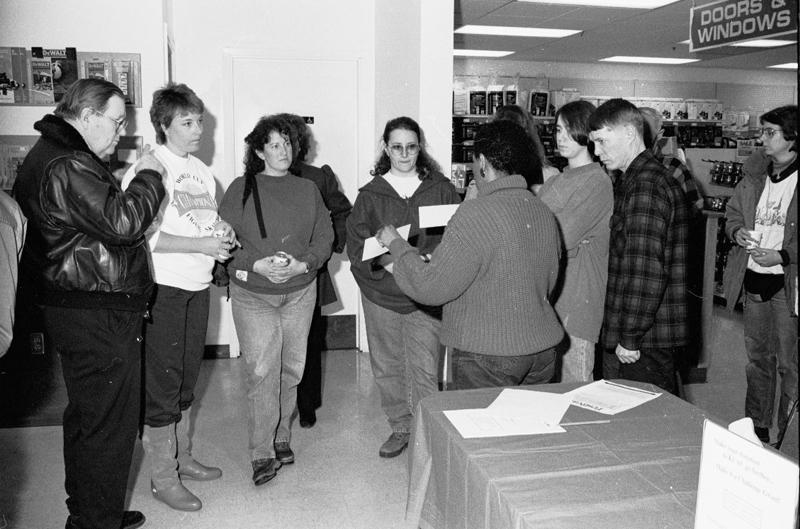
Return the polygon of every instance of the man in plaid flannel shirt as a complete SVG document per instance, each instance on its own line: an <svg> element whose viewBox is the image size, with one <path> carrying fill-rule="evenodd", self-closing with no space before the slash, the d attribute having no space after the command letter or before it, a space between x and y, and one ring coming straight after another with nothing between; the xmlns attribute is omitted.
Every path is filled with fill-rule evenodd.
<svg viewBox="0 0 800 529"><path fill-rule="evenodd" d="M603 359L603 378L621 378L651 383L671 392L675 392L675 366L687 342L687 328L686 265L688 242L689 213L683 192L679 184L645 146L642 115L634 105L624 99L612 99L600 106L593 114L589 123L595 153L609 171L620 171L614 182L614 207L610 225L609 269L602 342L606 350Z"/></svg>

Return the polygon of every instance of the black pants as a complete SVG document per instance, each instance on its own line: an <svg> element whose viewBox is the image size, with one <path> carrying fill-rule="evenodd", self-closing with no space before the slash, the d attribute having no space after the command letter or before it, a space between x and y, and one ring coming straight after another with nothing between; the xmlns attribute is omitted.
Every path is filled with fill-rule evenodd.
<svg viewBox="0 0 800 529"><path fill-rule="evenodd" d="M144 424L154 427L163 427L180 421L182 412L190 407L194 399L194 391L201 367L208 324L210 290L189 291L164 285L157 284L149 319L145 325L145 403Z"/></svg>
<svg viewBox="0 0 800 529"><path fill-rule="evenodd" d="M308 339L306 361L303 376L297 388L297 402L298 412L301 417L310 415L321 406L321 354L324 344L326 330L326 320L321 316L321 307L315 306Z"/></svg>
<svg viewBox="0 0 800 529"><path fill-rule="evenodd" d="M141 337L143 312L105 309L76 309L44 306L45 331L60 357L68 396L63 422L66 502L70 514L68 524L79 529L105 529L119 527L122 519L129 471L138 429L140 402Z"/></svg>
<svg viewBox="0 0 800 529"><path fill-rule="evenodd" d="M673 394L677 394L676 373L676 358L680 358L683 353L683 348L641 348L640 357L635 363L625 364L620 362L615 353L615 349L606 349L603 360L603 378L608 379L625 379L653 384Z"/></svg>

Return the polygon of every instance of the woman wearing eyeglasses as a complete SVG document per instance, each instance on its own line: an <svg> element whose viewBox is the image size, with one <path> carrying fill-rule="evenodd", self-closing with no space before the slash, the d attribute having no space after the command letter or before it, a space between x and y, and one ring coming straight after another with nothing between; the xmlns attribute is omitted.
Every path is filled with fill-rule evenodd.
<svg viewBox="0 0 800 529"><path fill-rule="evenodd" d="M798 106L792 105L776 108L761 116L763 152L757 152L743 166L744 177L737 186L726 210L726 235L738 245L732 248L724 276L725 294L730 311L744 293L744 332L748 363L746 367L747 388L744 414L753 420L756 433L763 442L769 442L769 430L772 425L777 379L780 375L778 417L777 421L779 441L798 398L797 302L797 195L796 190L798 169L797 146Z"/></svg>
<svg viewBox="0 0 800 529"><path fill-rule="evenodd" d="M387 253L372 259L362 260L365 240L374 236L381 226L389 224L400 227L410 224L409 241L424 258L441 242L443 228L419 228L419 207L460 203L460 198L451 182L441 174L438 164L426 153L424 136L418 124L409 117L399 117L388 121L384 130L380 155L371 173L374 178L360 189L351 214L347 220L347 249L351 264L351 270L361 291L372 368L392 433L379 450L380 457L394 457L400 454L408 443L413 408L420 399L437 391L437 373L440 345L441 307L421 306L402 293L392 275L393 258Z"/></svg>

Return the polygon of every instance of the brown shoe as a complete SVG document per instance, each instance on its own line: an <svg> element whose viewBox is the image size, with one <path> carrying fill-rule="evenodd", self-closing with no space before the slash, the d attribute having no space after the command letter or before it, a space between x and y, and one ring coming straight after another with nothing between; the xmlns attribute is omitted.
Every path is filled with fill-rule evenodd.
<svg viewBox="0 0 800 529"><path fill-rule="evenodd" d="M222 471L220 468L207 466L192 459L185 462L179 462L178 469L178 473L182 479L188 479L198 481L208 481L217 479L222 476Z"/></svg>
<svg viewBox="0 0 800 529"><path fill-rule="evenodd" d="M181 511L196 511L202 509L202 501L182 485L182 483L179 481L173 485L158 490L151 482L152 492L155 498L163 502L173 509Z"/></svg>
<svg viewBox="0 0 800 529"><path fill-rule="evenodd" d="M392 458L398 456L405 449L408 444L410 436L409 432L393 432L380 448L379 453L380 457L387 458Z"/></svg>

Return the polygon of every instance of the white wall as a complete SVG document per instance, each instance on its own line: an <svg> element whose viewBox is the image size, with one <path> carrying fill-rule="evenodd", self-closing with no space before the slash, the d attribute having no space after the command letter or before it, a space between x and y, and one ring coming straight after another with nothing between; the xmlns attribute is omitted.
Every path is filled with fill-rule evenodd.
<svg viewBox="0 0 800 529"><path fill-rule="evenodd" d="M375 103L376 115L374 137L374 151L378 152L381 135L386 122L393 118L404 115L414 118L420 125L425 133L429 152L442 166L447 174L450 163L451 123L451 91L453 68L453 44L452 33L454 10L453 0L424 1L420 0L377 0L375 28L376 70ZM369 179L367 174L362 183Z"/></svg>
<svg viewBox="0 0 800 529"><path fill-rule="evenodd" d="M142 61L142 93L145 107L127 110L130 124L126 134L143 136L146 143L154 144L155 138L148 116L150 94L163 83L164 62L163 49L162 0L142 0L135 2L113 2L113 9L108 0L70 0L69 4L43 0L0 0L0 46L8 46L57 48L74 47L79 51L140 53ZM33 128L33 123L52 111L51 106L11 106L1 105L0 110L0 134L17 135L39 135Z"/></svg>

